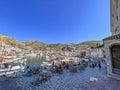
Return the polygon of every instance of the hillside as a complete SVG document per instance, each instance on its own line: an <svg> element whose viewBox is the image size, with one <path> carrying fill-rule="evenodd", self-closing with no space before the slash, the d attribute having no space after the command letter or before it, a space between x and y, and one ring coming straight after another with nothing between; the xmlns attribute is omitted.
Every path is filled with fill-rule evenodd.
<svg viewBox="0 0 120 90"><path fill-rule="evenodd" d="M22 42L24 43L26 47L30 47L34 50L45 50L46 48L46 44L43 43L39 41L29 41L27 42Z"/></svg>
<svg viewBox="0 0 120 90"><path fill-rule="evenodd" d="M12 38L7 36L1 35L0 36L0 40L3 44L8 45L12 47L17 47L23 49L24 48L24 44L15 40Z"/></svg>
<svg viewBox="0 0 120 90"><path fill-rule="evenodd" d="M83 47L93 47L94 48L100 46L100 44L103 42L101 41L85 41L87 42L83 42L79 44L76 45Z"/></svg>
<svg viewBox="0 0 120 90"><path fill-rule="evenodd" d="M42 42L38 41L34 41L20 42L13 39L13 38L2 35L0 35L0 41L4 42L6 45L10 45L12 47L17 47L21 49L32 50L47 50L47 48L51 49L60 50L64 50L62 51L67 50L71 51L74 47L90 47L94 48L99 46L99 43L101 43L101 41L88 41L77 44L59 44L61 43L55 44L46 44ZM103 47L103 45L100 46Z"/></svg>

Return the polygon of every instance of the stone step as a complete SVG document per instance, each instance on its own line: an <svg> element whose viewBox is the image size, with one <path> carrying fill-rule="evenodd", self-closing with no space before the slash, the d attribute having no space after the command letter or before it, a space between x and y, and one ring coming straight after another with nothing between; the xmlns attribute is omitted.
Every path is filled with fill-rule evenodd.
<svg viewBox="0 0 120 90"><path fill-rule="evenodd" d="M120 69L114 68L113 67L112 72L113 74L120 75Z"/></svg>
<svg viewBox="0 0 120 90"><path fill-rule="evenodd" d="M109 74L108 76L115 79L120 80L120 75L116 74Z"/></svg>

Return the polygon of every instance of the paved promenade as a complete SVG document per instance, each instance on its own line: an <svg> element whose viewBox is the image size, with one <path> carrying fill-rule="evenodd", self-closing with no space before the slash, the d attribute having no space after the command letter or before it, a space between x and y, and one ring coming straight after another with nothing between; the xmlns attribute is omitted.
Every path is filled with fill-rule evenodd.
<svg viewBox="0 0 120 90"><path fill-rule="evenodd" d="M73 73L68 70L64 70L63 74L59 75L60 74L52 74L52 76L50 80L42 84L36 85L38 86L34 86L30 83L36 78L34 77L20 77L11 79L7 81L1 81L0 84L0 90L120 90L120 81L110 78L107 77L105 65L103 64L102 63L102 67L100 70L98 67L94 68L87 67L85 70L79 70L75 73ZM90 77L93 77L97 79L96 81L90 81Z"/></svg>

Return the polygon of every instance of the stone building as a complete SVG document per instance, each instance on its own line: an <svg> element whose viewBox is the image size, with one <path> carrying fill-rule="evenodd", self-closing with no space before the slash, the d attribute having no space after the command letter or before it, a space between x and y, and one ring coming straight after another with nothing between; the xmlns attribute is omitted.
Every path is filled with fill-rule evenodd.
<svg viewBox="0 0 120 90"><path fill-rule="evenodd" d="M120 79L120 0L110 0L110 27L112 34L111 36L104 39L103 39L105 51L106 55L107 67L108 76L118 79Z"/></svg>

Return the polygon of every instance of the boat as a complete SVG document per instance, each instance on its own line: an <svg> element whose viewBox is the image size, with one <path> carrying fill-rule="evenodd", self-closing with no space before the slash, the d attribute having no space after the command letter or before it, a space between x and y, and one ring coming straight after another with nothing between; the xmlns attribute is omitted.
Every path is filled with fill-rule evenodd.
<svg viewBox="0 0 120 90"><path fill-rule="evenodd" d="M12 52L12 49L9 53L5 50L5 46L0 45L3 47L1 51L0 62L0 76L5 75L6 75L18 72L19 71L24 71L24 69L26 65L27 58L25 56L21 56L17 57L19 56L14 52Z"/></svg>
<svg viewBox="0 0 120 90"><path fill-rule="evenodd" d="M1 63L0 67L1 65L0 70L0 76L3 75L11 74L19 71L24 71L24 67L25 69L27 59L26 58L22 58L18 57L20 58L15 57L17 58L12 58L5 60L2 62Z"/></svg>

